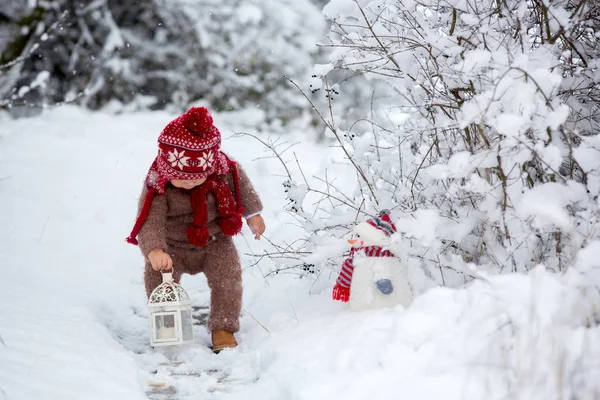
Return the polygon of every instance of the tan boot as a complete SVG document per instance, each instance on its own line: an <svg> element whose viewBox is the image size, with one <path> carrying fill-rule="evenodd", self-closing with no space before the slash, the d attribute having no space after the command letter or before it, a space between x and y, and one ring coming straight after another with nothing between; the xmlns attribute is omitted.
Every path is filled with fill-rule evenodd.
<svg viewBox="0 0 600 400"><path fill-rule="evenodd" d="M213 352L217 353L226 348L234 348L238 345L232 332L225 330L214 330L212 333Z"/></svg>

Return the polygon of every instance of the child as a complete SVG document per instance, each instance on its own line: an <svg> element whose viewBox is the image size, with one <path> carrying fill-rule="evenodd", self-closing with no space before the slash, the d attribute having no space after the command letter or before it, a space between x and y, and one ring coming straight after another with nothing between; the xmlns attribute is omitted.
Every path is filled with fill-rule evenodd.
<svg viewBox="0 0 600 400"><path fill-rule="evenodd" d="M202 107L194 107L168 124L158 138L158 155L149 170L139 204L139 215L131 234L127 239L129 243L138 244L146 260L144 277L147 296L163 281L160 271L173 269L173 279L179 283L182 273L196 274L200 272L205 273L211 292L211 303L208 327L211 333L214 352L238 346L233 334L238 331L242 299L241 265L231 236L241 232L243 215L256 240L265 232L265 224L261 216L262 204L250 181L238 164L230 159L220 149L221 137L208 110Z"/></svg>

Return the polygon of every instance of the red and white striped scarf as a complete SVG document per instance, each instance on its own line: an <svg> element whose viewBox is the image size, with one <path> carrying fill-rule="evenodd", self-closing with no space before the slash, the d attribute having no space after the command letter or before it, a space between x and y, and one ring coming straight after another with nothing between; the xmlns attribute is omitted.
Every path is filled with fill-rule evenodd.
<svg viewBox="0 0 600 400"><path fill-rule="evenodd" d="M365 257L396 257L391 251L384 249L380 246L367 246L360 248L352 248L349 257L344 262L334 287L332 296L334 300L338 300L346 303L349 299L351 282L354 269L353 261L354 255L358 252L364 252Z"/></svg>

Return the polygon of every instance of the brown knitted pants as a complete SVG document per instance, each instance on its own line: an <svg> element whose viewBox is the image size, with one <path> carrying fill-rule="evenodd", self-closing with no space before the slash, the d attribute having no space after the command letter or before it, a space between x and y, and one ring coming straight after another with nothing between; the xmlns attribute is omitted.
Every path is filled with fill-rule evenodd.
<svg viewBox="0 0 600 400"><path fill-rule="evenodd" d="M210 315L208 321L208 331L222 329L237 333L239 329L239 320L242 303L242 284L241 267L237 251L231 237L218 235L216 240L210 241L205 247L194 249L185 249L170 247L167 252L173 258L174 272L173 277L176 282L180 281L182 273L186 273L194 275L204 271L211 293ZM163 281L161 273L153 270L149 262L146 261L144 277L147 296Z"/></svg>

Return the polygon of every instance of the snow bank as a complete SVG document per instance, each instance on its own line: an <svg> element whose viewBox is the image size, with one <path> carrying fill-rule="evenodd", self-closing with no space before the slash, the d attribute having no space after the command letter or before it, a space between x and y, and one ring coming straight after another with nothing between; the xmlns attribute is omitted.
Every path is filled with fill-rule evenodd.
<svg viewBox="0 0 600 400"><path fill-rule="evenodd" d="M149 350L139 249L123 243L132 225L141 181L155 153L156 134L174 116L159 112L116 116L63 107L31 120L0 120L0 261L4 268L0 330L0 399L144 399L152 381L174 386L178 398L259 399L419 399L592 398L600 392L599 366L600 334L593 319L599 302L590 277L597 268L593 249L581 254L580 268L563 275L552 274L539 267L529 274L486 277L460 290L434 288L418 296L411 307L356 313L347 312L345 305L329 300L335 274L327 269L312 280L283 275L265 278L271 266L267 259L253 266L256 260L247 254L266 250L266 241L254 242L246 227L236 241L244 262L245 297L239 348L214 355L207 348L209 333L197 326L195 344L168 351ZM281 211L285 200L281 165L265 156L259 143L250 137L224 140L225 150L242 162L265 201L266 236L292 241L296 232L290 217ZM331 158L330 149L303 142L296 150L301 159L308 159L306 175ZM208 294L204 277L187 277L182 281L196 305L207 304ZM236 116L214 116L225 138L236 131ZM305 132L290 133L290 143Z"/></svg>

